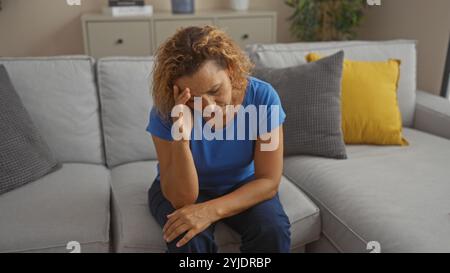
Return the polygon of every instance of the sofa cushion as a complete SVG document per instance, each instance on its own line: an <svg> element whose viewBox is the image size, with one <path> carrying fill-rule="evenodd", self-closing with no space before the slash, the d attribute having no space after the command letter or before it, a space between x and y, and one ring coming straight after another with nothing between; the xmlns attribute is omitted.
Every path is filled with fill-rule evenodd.
<svg viewBox="0 0 450 273"><path fill-rule="evenodd" d="M59 170L46 176L35 182L0 196L0 252L71 252L65 248L69 241L78 241L81 245L81 252L108 252L109 248L110 178L110 172L106 167L99 165L67 163Z"/></svg>
<svg viewBox="0 0 450 273"><path fill-rule="evenodd" d="M38 179L52 171L57 169L61 166L55 159L53 154L33 123L28 113L24 107L11 82L7 72L3 65L0 65L0 159L0 195L6 192L17 188Z"/></svg>
<svg viewBox="0 0 450 273"><path fill-rule="evenodd" d="M33 121L55 154L58 161L66 162L103 163L103 146L101 138L99 114L99 105L93 70L93 61L90 57L78 56L69 57L31 58L0 58L0 63L5 66L16 89Z"/></svg>
<svg viewBox="0 0 450 273"><path fill-rule="evenodd" d="M286 113L286 120L284 124L284 155L313 155L341 159L346 159L346 154L341 121L341 85L344 55L343 51L313 63L279 69L271 68L256 68L253 72L254 76L268 82L277 90Z"/></svg>
<svg viewBox="0 0 450 273"><path fill-rule="evenodd" d="M402 120L400 111L398 105L397 90L400 68L400 61L391 59L383 61L355 61L346 59L343 66L342 89L341 103L342 107L342 127L345 143L350 144L393 145L407 145L407 141L402 137ZM314 62L319 60L323 57L313 52L306 57L309 62Z"/></svg>
<svg viewBox="0 0 450 273"><path fill-rule="evenodd" d="M293 66L305 63L305 57L308 53L315 52L321 55L329 55L335 53L340 50L344 50L346 58L354 60L369 61L383 61L387 59L397 59L401 60L400 76L398 90L398 98L403 120L403 125L408 127L412 126L415 106L416 78L416 42L407 40L396 40L392 41L375 42L363 41L327 42L298 43L278 44L259 44L249 45L246 49L251 58L257 65L277 68Z"/></svg>
<svg viewBox="0 0 450 273"><path fill-rule="evenodd" d="M365 252L368 241L378 241L381 245L381 252L450 252L450 170L449 166L450 150L450 141L412 129L405 128L404 133L411 145L407 147L380 146L347 146L349 159L345 161L338 161L314 157L301 156L285 158L284 175L300 187L321 209L323 233L341 252Z"/></svg>
<svg viewBox="0 0 450 273"><path fill-rule="evenodd" d="M414 120L414 128L423 131L439 136L450 139L450 100L430 93L417 90L416 110Z"/></svg>
<svg viewBox="0 0 450 273"><path fill-rule="evenodd" d="M152 98L150 94L151 71L153 66L153 58L121 58L113 57L99 60L97 67L98 78L102 109L102 121L105 143L106 161L109 167L113 167L120 164L136 161L156 159L156 152L151 138L146 132L146 127L148 123L149 111L152 106Z"/></svg>
<svg viewBox="0 0 450 273"><path fill-rule="evenodd" d="M156 167L157 161L144 161L121 165L112 170L112 192L113 234L116 252L166 252L166 246L162 238L162 230L150 213L148 206L147 193L156 175ZM306 244L318 239L320 232L320 223L319 210L301 191L283 177L280 188L280 198L283 206L291 222L292 250L300 249ZM221 252L238 252L240 239L236 233L222 223L217 223L215 235Z"/></svg>

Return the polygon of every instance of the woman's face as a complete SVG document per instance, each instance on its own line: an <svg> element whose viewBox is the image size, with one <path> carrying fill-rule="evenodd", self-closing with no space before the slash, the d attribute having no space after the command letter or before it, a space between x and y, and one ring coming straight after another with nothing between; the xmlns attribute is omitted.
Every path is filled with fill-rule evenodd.
<svg viewBox="0 0 450 273"><path fill-rule="evenodd" d="M191 92L191 99L186 103L192 110L194 107L194 97L202 97L202 111L209 105L216 105L222 108L222 111L225 111L225 105L233 105L233 93L231 81L226 70L218 66L215 61L209 60L202 65L196 73L191 76L184 76L176 80L175 84L179 87L180 93L187 88L189 88Z"/></svg>

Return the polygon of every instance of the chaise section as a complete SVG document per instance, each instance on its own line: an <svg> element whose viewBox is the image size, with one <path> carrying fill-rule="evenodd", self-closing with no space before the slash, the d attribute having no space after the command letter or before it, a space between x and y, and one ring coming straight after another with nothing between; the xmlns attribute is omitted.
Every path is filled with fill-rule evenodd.
<svg viewBox="0 0 450 273"><path fill-rule="evenodd" d="M61 169L25 186L0 196L0 252L71 252L65 247L69 241L78 241L81 245L81 252L109 252L110 200L110 172L105 166L89 164L68 164L63 165Z"/></svg>
<svg viewBox="0 0 450 273"><path fill-rule="evenodd" d="M416 109L415 113L414 128L423 131L439 136L444 137L450 140L450 100L421 91L418 91L417 94Z"/></svg>
<svg viewBox="0 0 450 273"><path fill-rule="evenodd" d="M115 244L114 248L116 252L166 252L166 247L162 237L162 229L150 214L148 207L147 192L156 174L156 161L142 161L118 166L112 169L112 217L113 235ZM284 177L280 187L280 197L284 208L291 222L292 244L292 251L302 251L305 245L319 238L321 228L318 208L295 186ZM216 237L220 252L235 252L239 251L240 238L236 233L223 224L219 223L216 228Z"/></svg>
<svg viewBox="0 0 450 273"><path fill-rule="evenodd" d="M305 156L290 157L285 159L284 175L308 194L321 210L323 235L339 252L366 252L367 242L378 241L381 245L381 252L450 252L450 170L449 166L450 144L449 140L412 129L404 129L405 136L411 144L407 147L381 146L347 146L349 160L343 161Z"/></svg>

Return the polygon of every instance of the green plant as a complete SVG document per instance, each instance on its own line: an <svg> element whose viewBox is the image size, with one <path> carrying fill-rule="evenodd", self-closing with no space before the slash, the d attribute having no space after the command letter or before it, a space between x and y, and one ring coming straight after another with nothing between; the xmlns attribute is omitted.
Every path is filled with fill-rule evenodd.
<svg viewBox="0 0 450 273"><path fill-rule="evenodd" d="M346 40L351 39L355 37L355 29L360 23L363 17L366 0L284 0L285 4L295 9L293 15L288 18L291 22L290 30L294 36L303 41L317 41Z"/></svg>

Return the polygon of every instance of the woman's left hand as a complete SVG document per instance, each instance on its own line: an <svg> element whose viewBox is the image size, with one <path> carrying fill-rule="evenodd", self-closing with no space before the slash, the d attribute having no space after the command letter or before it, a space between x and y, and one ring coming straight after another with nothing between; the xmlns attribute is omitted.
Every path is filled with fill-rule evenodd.
<svg viewBox="0 0 450 273"><path fill-rule="evenodd" d="M195 204L189 205L179 209L168 215L168 220L163 228L164 240L169 243L185 232L187 232L183 238L177 243L177 247L181 247L191 240L192 238L206 229L213 223L219 220L219 218L213 207L206 203L199 203Z"/></svg>

